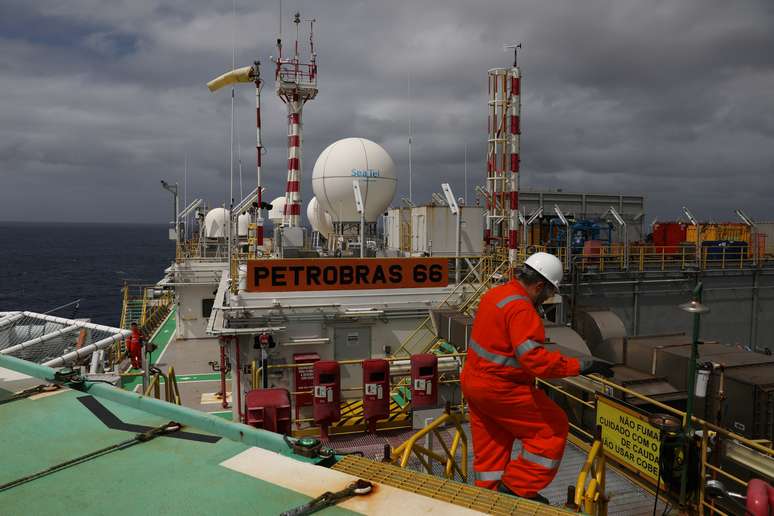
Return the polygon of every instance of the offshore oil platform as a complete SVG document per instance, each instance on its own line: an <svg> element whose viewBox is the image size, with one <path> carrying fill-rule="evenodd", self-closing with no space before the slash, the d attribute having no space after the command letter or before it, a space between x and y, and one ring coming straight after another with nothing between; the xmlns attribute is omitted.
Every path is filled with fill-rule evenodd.
<svg viewBox="0 0 774 516"><path fill-rule="evenodd" d="M651 514L660 513L769 515L774 505L774 360L770 336L774 331L772 224L754 221L739 209L739 222L704 224L683 207L685 219L644 225L645 199L641 195L520 189L521 71L516 64L488 71L488 145L485 174L470 205L444 182L425 204L396 198L398 172L385 148L363 137L334 140L315 161L306 213L310 226L302 224L302 112L319 91L312 21L295 15L296 38L289 54L279 38L273 64L275 93L287 107L288 158L286 192L267 203L262 178L261 95L265 80L260 62L231 70L208 83L210 91L247 84L256 88L256 187L229 207L208 208L203 198L179 208L177 186L164 183L176 203L169 236L176 242L176 257L157 285L125 285L118 327L23 311L0 313L0 410L5 465L0 476L2 514L60 513L75 508L82 514L128 514L147 509L166 514L396 514ZM473 486L467 405L459 385L473 322L483 292L511 278L529 256L540 250L556 255L565 267L562 289L542 306L547 346L568 356L604 360L613 365L614 378L591 375L535 382L567 413L571 430L559 474L545 493L550 506ZM132 368L128 358L133 321L144 341L141 368ZM305 55L300 35L307 25L309 42Z"/></svg>

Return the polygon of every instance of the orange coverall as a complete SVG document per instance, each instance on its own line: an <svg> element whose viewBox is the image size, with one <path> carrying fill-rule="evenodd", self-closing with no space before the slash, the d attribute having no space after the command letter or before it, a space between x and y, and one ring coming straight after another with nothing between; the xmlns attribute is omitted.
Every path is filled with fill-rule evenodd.
<svg viewBox="0 0 774 516"><path fill-rule="evenodd" d="M140 369L142 366L142 343L144 338L139 329L133 328L131 333L126 341L126 345L131 361L132 368Z"/></svg>
<svg viewBox="0 0 774 516"><path fill-rule="evenodd" d="M564 412L542 391L535 387L535 378L555 378L579 375L581 365L580 361L543 348L545 336L543 322L519 281L513 280L506 284L493 288L483 295L474 321L465 364L461 376L461 386L468 403L474 453L474 469L477 486L496 490L499 481L519 496L531 498L553 481L562 458L568 431L568 421ZM515 438L522 442L522 451L514 461L510 459Z"/></svg>

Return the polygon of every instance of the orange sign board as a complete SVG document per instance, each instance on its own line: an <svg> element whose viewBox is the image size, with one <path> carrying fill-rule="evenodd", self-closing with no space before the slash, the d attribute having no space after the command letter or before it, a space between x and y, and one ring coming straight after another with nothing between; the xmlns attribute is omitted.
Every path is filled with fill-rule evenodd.
<svg viewBox="0 0 774 516"><path fill-rule="evenodd" d="M299 259L253 260L247 262L247 292L277 292L414 288L443 287L448 285L448 260L431 258L383 258L337 259Z"/></svg>

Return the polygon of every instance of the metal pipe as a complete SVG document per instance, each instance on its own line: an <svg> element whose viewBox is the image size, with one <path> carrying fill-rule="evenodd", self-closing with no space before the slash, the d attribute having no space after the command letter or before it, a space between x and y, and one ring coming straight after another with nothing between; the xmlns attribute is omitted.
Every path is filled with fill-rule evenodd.
<svg viewBox="0 0 774 516"><path fill-rule="evenodd" d="M758 319L759 282L759 272L757 269L753 271L753 277L751 309L750 340L749 341L750 345L753 350L757 350Z"/></svg>
<svg viewBox="0 0 774 516"><path fill-rule="evenodd" d="M224 343L222 337L219 342L220 346L220 378L222 401L222 408L227 409L228 407L227 389L226 382L226 355Z"/></svg>
<svg viewBox="0 0 774 516"><path fill-rule="evenodd" d="M79 326L72 325L55 331L10 347L0 350L0 354L11 354L15 352L40 343L45 342L54 338L59 337L80 329Z"/></svg>
<svg viewBox="0 0 774 516"><path fill-rule="evenodd" d="M47 361L42 365L49 367L58 367L86 356L97 350L106 348L115 342L129 336L131 334L131 330L120 330L122 332L105 338L91 345L78 349L54 359Z"/></svg>
<svg viewBox="0 0 774 516"><path fill-rule="evenodd" d="M94 330L102 331L112 333L127 331L114 327L81 321L63 318L61 317L43 314L39 314L34 312L24 311L23 315L32 318L46 320L44 321L59 323L67 325L71 325Z"/></svg>
<svg viewBox="0 0 774 516"><path fill-rule="evenodd" d="M240 348L239 337L232 337L233 340L235 340L236 360L236 378L237 388L235 393L236 397L237 411L240 424L243 422L243 418L241 400L241 392L242 388L241 379L241 365Z"/></svg>
<svg viewBox="0 0 774 516"><path fill-rule="evenodd" d="M83 392L170 420L250 446L254 446L280 453L287 453L289 450L281 435L249 426L228 421L220 417L179 405L147 397L143 395L117 388L104 383L91 382L86 380L82 386L69 385ZM54 382L55 369L8 356L0 356L0 366L30 376L43 380L67 385L67 382Z"/></svg>
<svg viewBox="0 0 774 516"><path fill-rule="evenodd" d="M100 373L102 368L100 366L104 357L104 350L99 350L93 353L92 353L90 365L89 372L93 374Z"/></svg>
<svg viewBox="0 0 774 516"><path fill-rule="evenodd" d="M254 75L256 91L255 93L256 101L256 159L257 187L256 191L258 207L256 221L256 247L255 251L257 255L257 247L262 246L264 233L262 212L263 208L262 193L261 163L262 157L261 123L260 102L260 97L262 86L262 81L260 77L260 61L254 62Z"/></svg>
<svg viewBox="0 0 774 516"><path fill-rule="evenodd" d="M364 211L361 211L360 216L360 258L364 258L365 254L365 226Z"/></svg>
<svg viewBox="0 0 774 516"><path fill-rule="evenodd" d="M6 315L0 322L0 328L4 328L4 327L12 324L21 319L25 317L26 313L17 313L10 315Z"/></svg>
<svg viewBox="0 0 774 516"><path fill-rule="evenodd" d="M461 209L458 209L456 215L456 222L455 257L455 283L458 284L460 283L460 271L461 237Z"/></svg>

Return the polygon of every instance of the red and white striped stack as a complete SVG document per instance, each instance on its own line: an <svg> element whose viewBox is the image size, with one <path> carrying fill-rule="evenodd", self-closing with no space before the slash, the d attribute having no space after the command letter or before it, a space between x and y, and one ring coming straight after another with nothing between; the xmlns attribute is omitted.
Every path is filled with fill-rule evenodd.
<svg viewBox="0 0 774 516"><path fill-rule="evenodd" d="M284 226L289 227L295 227L300 226L300 207L301 203L300 182L301 154L301 119L303 104L296 97L288 101L288 170L286 192L286 204L284 210Z"/></svg>
<svg viewBox="0 0 774 516"><path fill-rule="evenodd" d="M519 191L520 141L520 73L519 67L512 67L509 71L509 111L510 121L508 134L510 155L509 198L509 223L508 244L509 250L518 250L518 227L519 223L518 212L519 207L518 198Z"/></svg>
<svg viewBox="0 0 774 516"><path fill-rule="evenodd" d="M512 261L516 258L516 253L519 247L519 199L520 139L521 134L520 113L520 71L518 67L489 69L488 76L489 105L488 124L487 185L487 215L484 236L484 241L490 252L508 250Z"/></svg>

